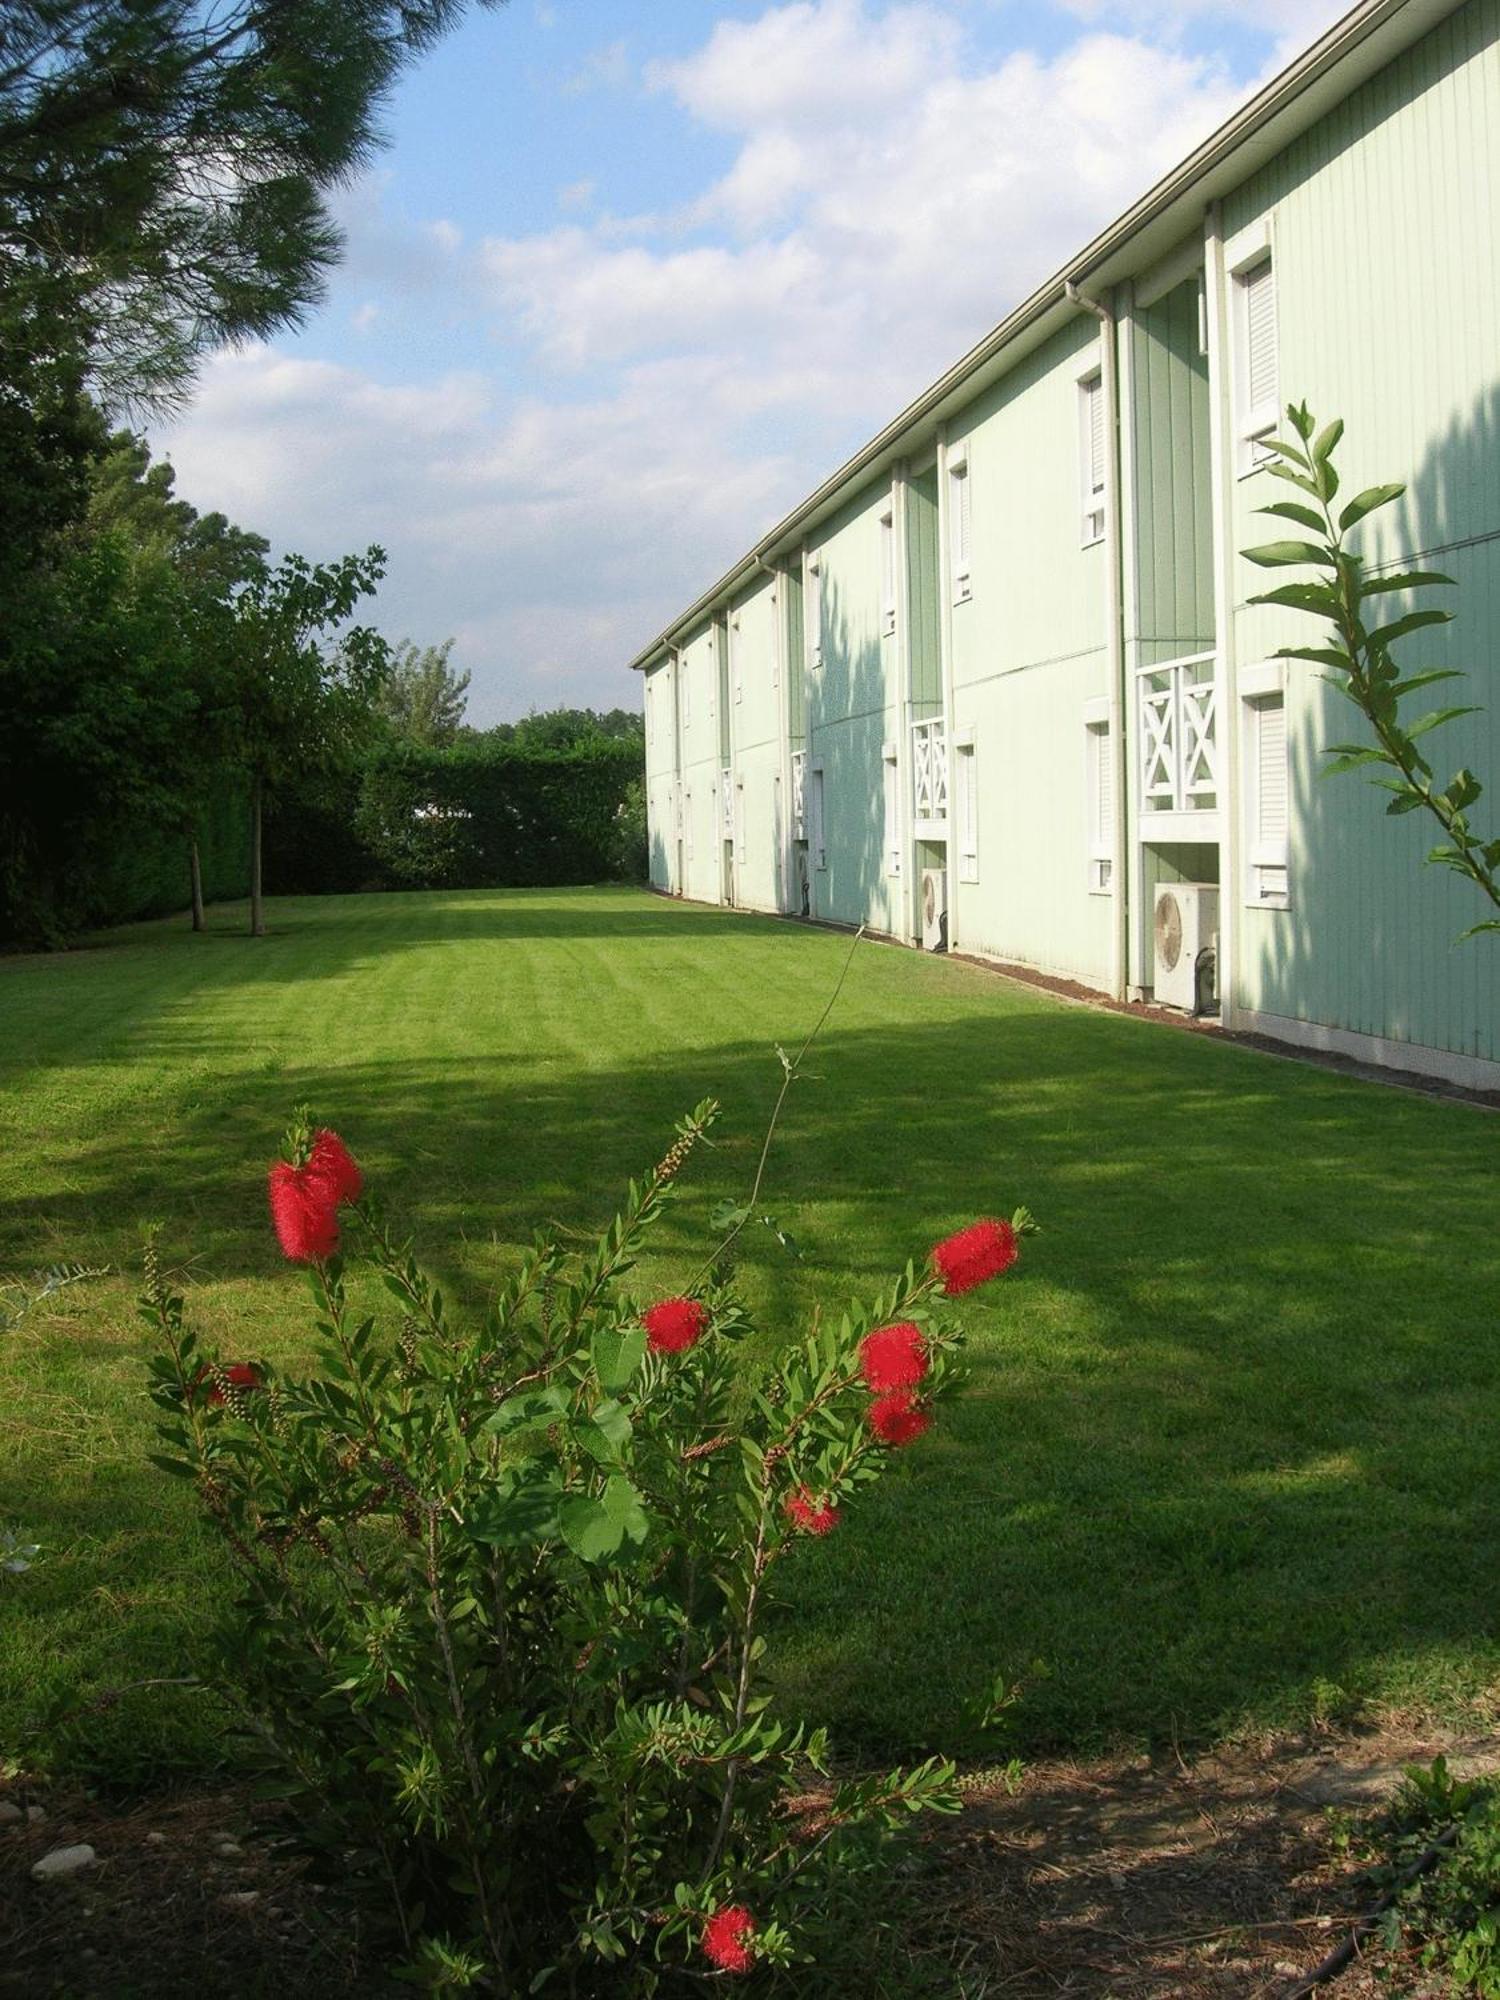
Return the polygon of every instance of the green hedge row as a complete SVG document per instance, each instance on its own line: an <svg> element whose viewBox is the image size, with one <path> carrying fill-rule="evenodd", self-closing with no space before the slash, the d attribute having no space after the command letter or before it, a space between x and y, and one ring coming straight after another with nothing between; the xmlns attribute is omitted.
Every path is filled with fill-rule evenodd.
<svg viewBox="0 0 1500 2000"><path fill-rule="evenodd" d="M28 867L13 869L7 891L0 886L0 945L61 944L79 932L186 909L190 901L189 841L178 828L148 822L134 826L127 837L103 826L62 854L35 858ZM227 788L204 813L198 830L205 900L223 900L246 896L249 886L249 809L247 789L239 785Z"/></svg>
<svg viewBox="0 0 1500 2000"><path fill-rule="evenodd" d="M385 888L451 888L564 885L617 877L644 878L643 751L639 742L604 741L561 751L531 751L480 740L439 750L383 745L359 771L302 797L277 803L268 814L266 857L267 886L279 893L313 893Z"/></svg>

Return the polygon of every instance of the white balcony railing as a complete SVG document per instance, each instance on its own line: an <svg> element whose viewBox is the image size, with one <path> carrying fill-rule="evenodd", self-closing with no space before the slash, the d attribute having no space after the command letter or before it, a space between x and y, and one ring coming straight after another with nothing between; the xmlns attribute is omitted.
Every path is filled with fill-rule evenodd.
<svg viewBox="0 0 1500 2000"><path fill-rule="evenodd" d="M791 789L793 836L794 840L805 840L807 836L806 811L806 776L807 754L805 750L791 752Z"/></svg>
<svg viewBox="0 0 1500 2000"><path fill-rule="evenodd" d="M914 815L917 822L918 837L944 837L930 830L946 824L948 812L948 768L944 718L938 717L912 724Z"/></svg>
<svg viewBox="0 0 1500 2000"><path fill-rule="evenodd" d="M1162 837L1166 828L1154 823L1164 816L1216 815L1219 807L1220 774L1215 654L1207 652L1137 669L1142 837ZM1206 838L1216 837L1205 823L1201 830Z"/></svg>

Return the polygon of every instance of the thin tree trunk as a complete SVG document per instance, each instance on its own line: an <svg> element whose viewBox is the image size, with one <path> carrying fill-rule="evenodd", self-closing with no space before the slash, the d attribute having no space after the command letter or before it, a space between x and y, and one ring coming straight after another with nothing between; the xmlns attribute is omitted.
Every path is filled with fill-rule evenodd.
<svg viewBox="0 0 1500 2000"><path fill-rule="evenodd" d="M265 935L262 889L262 780L257 774L252 783L251 911L251 935L257 937Z"/></svg>
<svg viewBox="0 0 1500 2000"><path fill-rule="evenodd" d="M190 836L191 903L192 915L192 928L195 933L205 930L205 921L200 853L196 832Z"/></svg>

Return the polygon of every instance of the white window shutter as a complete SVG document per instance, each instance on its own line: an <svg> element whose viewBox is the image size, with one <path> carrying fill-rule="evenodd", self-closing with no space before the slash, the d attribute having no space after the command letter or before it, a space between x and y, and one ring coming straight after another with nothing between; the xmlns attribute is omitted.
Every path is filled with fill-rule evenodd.
<svg viewBox="0 0 1500 2000"><path fill-rule="evenodd" d="M1087 780L1089 807L1088 887L1092 893L1108 893L1112 887L1115 808L1115 764L1111 735L1107 724L1091 723L1087 729Z"/></svg>
<svg viewBox="0 0 1500 2000"><path fill-rule="evenodd" d="M1263 844L1285 846L1288 835L1288 803L1287 758L1284 699L1258 703L1257 756L1258 838Z"/></svg>
<svg viewBox="0 0 1500 2000"><path fill-rule="evenodd" d="M1106 447L1104 400L1102 374L1095 374L1080 384L1080 405L1082 492L1082 540L1086 544L1102 539L1105 529Z"/></svg>
<svg viewBox="0 0 1500 2000"><path fill-rule="evenodd" d="M1249 741L1246 746L1248 771L1247 828L1248 899L1252 905L1285 906L1289 887L1289 793L1285 698L1280 694L1248 703Z"/></svg>
<svg viewBox="0 0 1500 2000"><path fill-rule="evenodd" d="M1247 334L1247 372L1249 404L1254 411L1277 401L1277 333L1273 266L1267 259L1244 278Z"/></svg>
<svg viewBox="0 0 1500 2000"><path fill-rule="evenodd" d="M894 746L888 746L883 754L883 794L887 873L898 877L902 871L902 836L900 806L899 767Z"/></svg>
<svg viewBox="0 0 1500 2000"><path fill-rule="evenodd" d="M978 819L976 751L972 742L957 746L956 757L959 879L965 882L978 882Z"/></svg>

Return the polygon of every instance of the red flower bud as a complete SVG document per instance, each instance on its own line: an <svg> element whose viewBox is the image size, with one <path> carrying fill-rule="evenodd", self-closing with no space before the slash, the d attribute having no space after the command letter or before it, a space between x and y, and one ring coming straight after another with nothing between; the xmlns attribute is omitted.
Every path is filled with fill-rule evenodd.
<svg viewBox="0 0 1500 2000"><path fill-rule="evenodd" d="M228 1383L231 1388L248 1391L260 1389L263 1385L257 1370L248 1363L237 1363L218 1369L218 1376ZM211 1406L222 1406L226 1400L225 1393L212 1369L206 1366L199 1369L193 1380L194 1389L207 1381L210 1385L205 1401Z"/></svg>
<svg viewBox="0 0 1500 2000"><path fill-rule="evenodd" d="M803 1532L816 1536L825 1535L838 1525L841 1511L826 1501L816 1498L807 1487L803 1486L792 1492L784 1502L784 1510L789 1519Z"/></svg>
<svg viewBox="0 0 1500 2000"><path fill-rule="evenodd" d="M1009 1221L987 1219L977 1221L936 1245L930 1254L932 1262L944 1281L943 1288L946 1295L957 1296L1006 1271L1017 1260L1019 1248L1015 1230Z"/></svg>
<svg viewBox="0 0 1500 2000"><path fill-rule="evenodd" d="M909 1389L894 1389L873 1400L867 1415L870 1427L880 1441L894 1448L899 1448L915 1440L929 1428L931 1420L930 1412L918 1402Z"/></svg>
<svg viewBox="0 0 1500 2000"><path fill-rule="evenodd" d="M658 1302L640 1316L648 1337L648 1345L653 1352L674 1353L686 1351L696 1344L709 1324L709 1310L697 1299L675 1297Z"/></svg>
<svg viewBox="0 0 1500 2000"><path fill-rule="evenodd" d="M748 1909L742 1906L726 1906L709 1918L704 1927L701 1942L704 1955L721 1970L737 1973L750 1971L754 1960L753 1951L747 1947L746 1941L753 1936L757 1927Z"/></svg>
<svg viewBox="0 0 1500 2000"><path fill-rule="evenodd" d="M915 1387L929 1370L925 1345L920 1329L912 1322L899 1322L875 1330L860 1343L860 1365L867 1385L874 1392Z"/></svg>
<svg viewBox="0 0 1500 2000"><path fill-rule="evenodd" d="M333 1255L338 1246L337 1202L324 1178L311 1174L309 1169L278 1160L268 1172L269 1199L275 1231L283 1253L294 1262L319 1262Z"/></svg>

